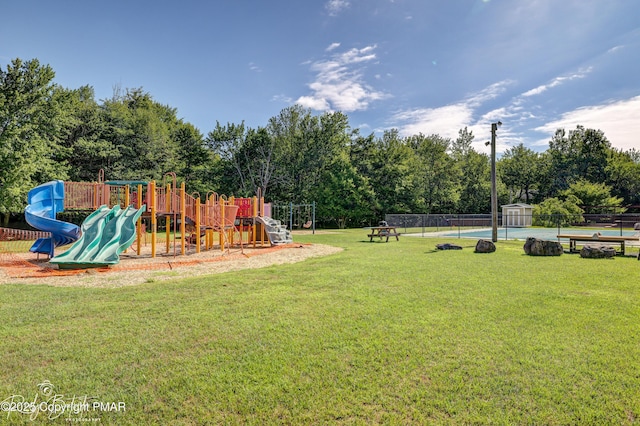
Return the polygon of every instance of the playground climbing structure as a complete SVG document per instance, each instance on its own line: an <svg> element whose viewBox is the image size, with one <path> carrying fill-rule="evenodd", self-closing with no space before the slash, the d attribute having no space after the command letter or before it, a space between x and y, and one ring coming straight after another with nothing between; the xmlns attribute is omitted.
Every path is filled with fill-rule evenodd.
<svg viewBox="0 0 640 426"><path fill-rule="evenodd" d="M204 198L197 194L187 194L184 182L178 185L176 175L168 172L160 185L153 181L104 181L101 174L97 182L68 182L56 181L41 185L30 192L29 205L25 211L29 223L37 229L48 232L48 237L40 238L30 251L48 254L60 268L79 268L110 265L118 262L119 255L133 245L138 255L141 255L142 242L150 234L152 257L156 257L159 249L159 240L163 239L165 252L184 255L189 247L198 252L218 248L224 252L232 247L275 245L291 241L291 233L263 215L271 210L260 194L251 198L227 197L210 191ZM56 219L56 214L66 210L93 211L84 222L81 229L74 225ZM54 247L75 242L67 252L54 256ZM160 230L166 235L160 238Z"/></svg>

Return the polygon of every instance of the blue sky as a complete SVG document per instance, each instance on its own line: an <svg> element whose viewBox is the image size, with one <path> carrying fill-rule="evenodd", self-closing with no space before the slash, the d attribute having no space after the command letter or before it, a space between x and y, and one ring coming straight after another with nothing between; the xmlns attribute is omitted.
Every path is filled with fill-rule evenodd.
<svg viewBox="0 0 640 426"><path fill-rule="evenodd" d="M205 134L214 128L216 121L263 126L283 109L298 102L316 113L340 110L349 116L351 125L365 135L396 127L403 135L435 133L455 139L459 129L468 126L476 136L475 148L485 153L491 122L503 121L498 133L498 152L521 142L535 150L543 151L556 128L574 129L577 124L602 130L615 147L625 149L640 147L640 0L216 0L206 1L126 0L21 0L3 4L0 31L0 67L17 57L24 60L36 58L56 71L55 82L66 87L94 86L97 99L111 98L115 87L145 89L159 102L178 109L178 116L198 127Z"/></svg>

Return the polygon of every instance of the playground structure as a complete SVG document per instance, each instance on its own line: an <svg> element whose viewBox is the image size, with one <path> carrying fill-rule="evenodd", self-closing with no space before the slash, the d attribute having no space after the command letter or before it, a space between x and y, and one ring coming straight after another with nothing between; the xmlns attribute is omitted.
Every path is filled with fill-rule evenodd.
<svg viewBox="0 0 640 426"><path fill-rule="evenodd" d="M265 215L270 213L270 205L265 203L260 193L251 198L227 197L210 191L202 201L199 194L187 194L184 182L178 185L175 173L166 173L160 186L154 181L104 181L101 174L97 182L70 182L54 181L43 184L30 191L25 216L31 226L49 234L37 234L38 238L31 248L30 252L48 254L51 263L57 264L60 269L86 268L113 265L119 261L119 255L133 245L137 255L141 254L143 240L150 233L151 257L157 257L159 245L159 228L164 226L164 243L165 253L169 254L172 244L174 256L187 254L187 248L195 248L196 253L218 247L222 252L236 246L242 251L245 245L259 246L284 244L292 242L290 230ZM82 224L82 228L57 219L57 214L66 210L93 211ZM55 247L63 246L74 243L65 253L54 256Z"/></svg>

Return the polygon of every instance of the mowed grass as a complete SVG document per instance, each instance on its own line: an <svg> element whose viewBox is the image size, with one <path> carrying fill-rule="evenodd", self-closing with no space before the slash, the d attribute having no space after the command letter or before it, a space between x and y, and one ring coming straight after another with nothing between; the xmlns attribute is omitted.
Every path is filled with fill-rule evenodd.
<svg viewBox="0 0 640 426"><path fill-rule="evenodd" d="M369 243L365 230L351 230L325 234L296 236L297 241L344 246L342 253L290 265L114 289L59 288L28 285L0 285L0 401L16 394L33 401L40 383L48 379L65 398L88 395L102 402L126 402L126 412L92 412L83 417L99 417L102 424L521 424L632 424L640 418L640 265L636 259L588 260L573 254L547 258L525 256L520 242L498 242L496 254L474 254L475 240L400 237L400 241ZM25 415L3 413L0 424L52 424L43 414L33 422ZM445 242L464 245L462 251L435 251L435 244Z"/></svg>

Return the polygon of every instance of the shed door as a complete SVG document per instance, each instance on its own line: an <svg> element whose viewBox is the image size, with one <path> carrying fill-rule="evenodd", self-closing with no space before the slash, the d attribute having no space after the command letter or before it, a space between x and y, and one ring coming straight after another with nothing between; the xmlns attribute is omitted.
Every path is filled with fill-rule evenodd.
<svg viewBox="0 0 640 426"><path fill-rule="evenodd" d="M522 226L521 222L522 216L520 213L520 209L507 209L507 226L512 227L520 227Z"/></svg>

